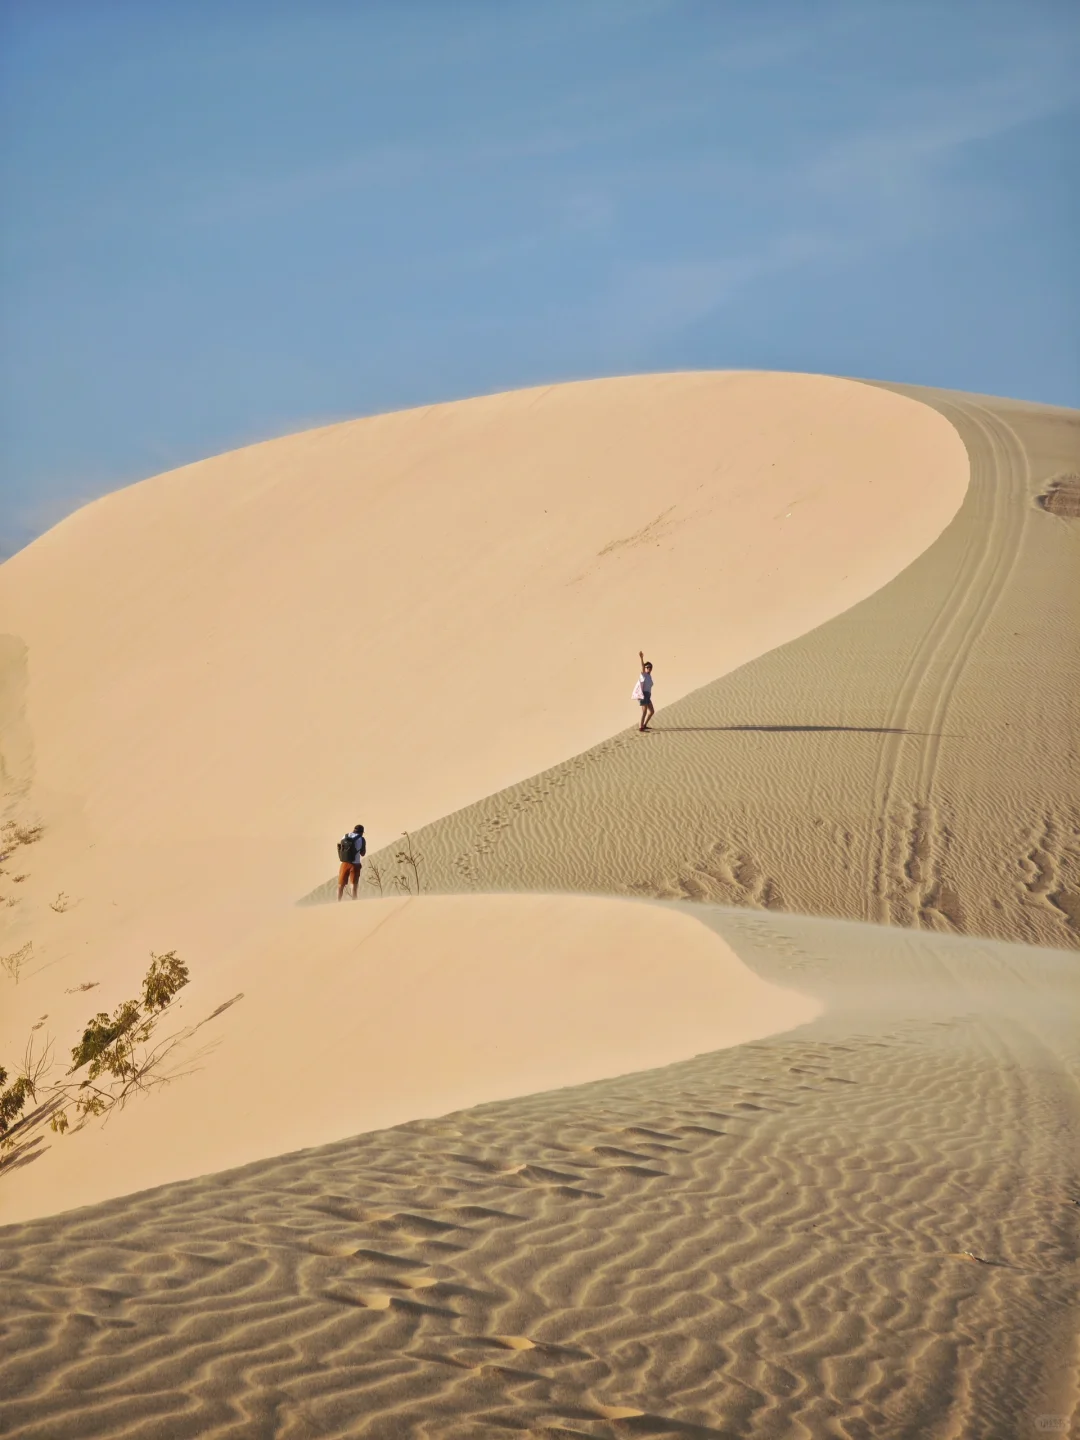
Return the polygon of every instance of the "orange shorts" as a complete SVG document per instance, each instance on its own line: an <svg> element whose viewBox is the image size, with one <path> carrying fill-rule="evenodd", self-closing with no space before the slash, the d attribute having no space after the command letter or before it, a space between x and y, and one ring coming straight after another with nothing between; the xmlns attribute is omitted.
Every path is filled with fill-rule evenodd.
<svg viewBox="0 0 1080 1440"><path fill-rule="evenodd" d="M339 887L349 884L357 885L359 881L362 867L359 863L342 862L339 872Z"/></svg>

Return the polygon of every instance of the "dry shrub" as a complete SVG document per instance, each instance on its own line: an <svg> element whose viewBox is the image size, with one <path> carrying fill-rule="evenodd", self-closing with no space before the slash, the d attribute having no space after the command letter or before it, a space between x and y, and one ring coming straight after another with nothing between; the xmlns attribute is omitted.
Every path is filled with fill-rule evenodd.
<svg viewBox="0 0 1080 1440"><path fill-rule="evenodd" d="M44 827L39 823L26 825L13 821L8 821L0 829L0 844L3 848L5 854L10 854L18 847L34 843L41 838L44 832Z"/></svg>
<svg viewBox="0 0 1080 1440"><path fill-rule="evenodd" d="M423 857L413 852L411 837L408 831L403 833L407 845L398 850L395 855L396 863L404 869L394 876L394 882L398 889L407 894L415 893L418 897L421 892L419 869ZM411 883L407 871L411 869L412 873Z"/></svg>
<svg viewBox="0 0 1080 1440"><path fill-rule="evenodd" d="M33 947L33 942L29 941L18 950L0 957L0 965L12 980L18 984L22 967L29 960Z"/></svg>

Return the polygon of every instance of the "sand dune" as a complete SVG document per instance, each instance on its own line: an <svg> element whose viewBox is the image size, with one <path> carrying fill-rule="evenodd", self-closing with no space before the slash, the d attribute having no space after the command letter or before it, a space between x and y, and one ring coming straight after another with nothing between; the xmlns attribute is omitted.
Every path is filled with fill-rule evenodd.
<svg viewBox="0 0 1080 1440"><path fill-rule="evenodd" d="M588 1436L1019 1436L1045 1418L1065 1434L1075 1397L1077 1062L1074 954L901 930L696 907L755 967L822 1000L825 1014L798 1030L640 1075L473 1109L3 1231L6 1341L0 1365L8 1433L23 1440L108 1434L350 1436L541 1434Z"/></svg>
<svg viewBox="0 0 1080 1440"><path fill-rule="evenodd" d="M97 909L87 937L112 924L111 909L156 910L166 925L215 910L213 934L229 923L238 888L258 907L301 894L321 878L336 836L360 815L377 846L604 739L621 727L642 643L665 655L661 696L669 701L821 622L875 591L935 539L962 501L969 467L953 427L924 405L847 381L811 376L711 374L635 377L522 392L344 424L239 451L121 490L77 512L0 568L8 720L3 727L6 787L46 829L12 923L49 921L41 901L63 890Z"/></svg>
<svg viewBox="0 0 1080 1440"><path fill-rule="evenodd" d="M149 949L179 948L194 974L173 1022L190 1024L174 1084L69 1137L40 1136L0 1167L0 1230L3 1431L14 1436L365 1435L1003 1436L1067 1427L1078 1406L1076 1286L1080 1052L1075 983L1080 814L1076 785L1076 414L975 397L800 376L690 374L556 387L339 426L191 466L88 506L0 569L0 750L6 815L28 829L0 863L4 955L22 954L19 976L1 974L0 1059L13 1061L31 1025L62 1038L133 990ZM325 873L334 835L360 816L375 843L362 906L293 906ZM624 730L639 643L657 660L657 733ZM401 896L393 837L408 825L429 893Z"/></svg>
<svg viewBox="0 0 1080 1440"><path fill-rule="evenodd" d="M1037 503L1080 458L1080 416L1068 411L934 391L911 391L955 423L971 456L971 485L962 507L940 538L889 584L842 615L660 710L650 738L629 731L422 830L416 837L432 889L616 891L862 919L1066 947L1080 945L1080 649L1076 631L1080 527Z"/></svg>
<svg viewBox="0 0 1080 1440"><path fill-rule="evenodd" d="M813 376L709 374L627 378L523 392L345 424L244 450L139 484L83 508L0 568L0 612L4 615L3 758L6 815L42 833L0 862L6 955L30 948L19 985L6 985L0 1051L10 1067L36 1023L66 1048L89 1003L76 987L94 983L93 1007L110 1010L133 991L150 951L178 950L196 977L216 981L206 1013L247 985L219 983L259 947L278 955L273 935L297 935L297 970L310 970L318 925L296 932L292 903L322 875L337 835L359 816L376 844L613 733L629 708L638 645L658 643L666 656L661 695L674 696L831 616L878 588L936 538L964 499L967 458L953 426L925 405L853 382ZM305 1003L267 966L260 981L268 996L291 994L287 1019L302 1050L324 1034L323 1007ZM599 950L622 955L621 920Z"/></svg>

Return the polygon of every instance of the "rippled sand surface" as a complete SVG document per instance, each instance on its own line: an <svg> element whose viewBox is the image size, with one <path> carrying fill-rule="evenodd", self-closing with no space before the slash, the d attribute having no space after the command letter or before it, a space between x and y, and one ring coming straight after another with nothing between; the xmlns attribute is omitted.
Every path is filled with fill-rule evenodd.
<svg viewBox="0 0 1080 1440"><path fill-rule="evenodd" d="M11 1228L0 1234L4 1290L4 1433L15 1437L356 1436L620 1435L753 1436L1021 1436L1074 1404L1078 1126L1074 954L705 907L705 916L762 972L824 998L827 1015L800 1030L639 1075L475 1108Z"/></svg>

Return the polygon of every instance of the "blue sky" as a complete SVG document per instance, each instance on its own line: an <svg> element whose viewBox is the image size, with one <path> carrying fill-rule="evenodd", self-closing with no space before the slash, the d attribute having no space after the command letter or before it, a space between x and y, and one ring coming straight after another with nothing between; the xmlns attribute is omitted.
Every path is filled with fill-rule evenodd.
<svg viewBox="0 0 1080 1440"><path fill-rule="evenodd" d="M1080 406L1080 64L1080 5L1070 0L295 0L0 0L0 557L94 494L206 455L329 420L548 381L646 370L743 367L808 370L919 382Z"/></svg>

